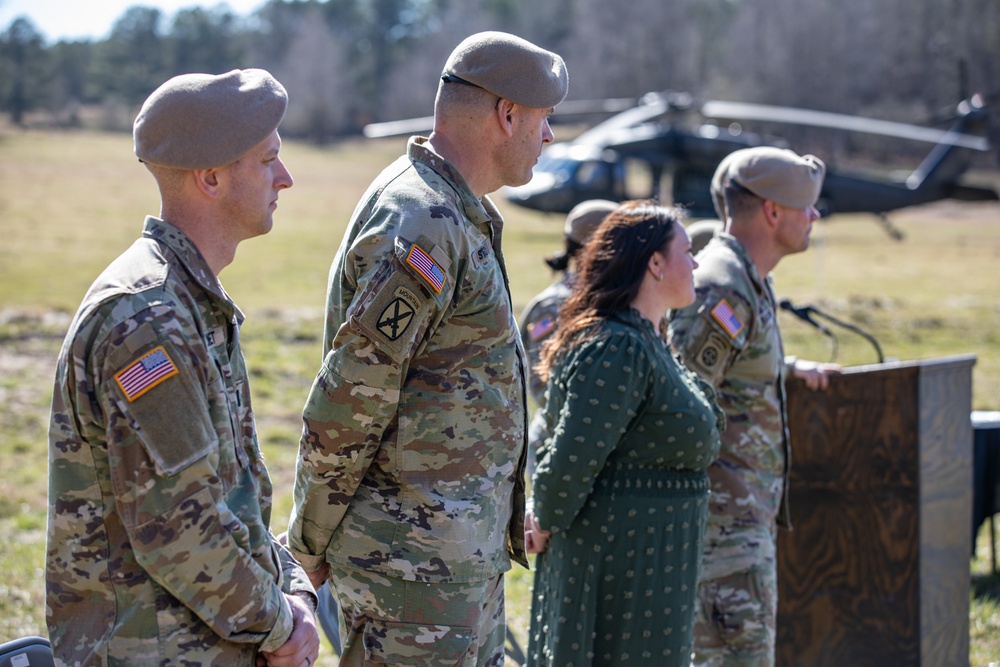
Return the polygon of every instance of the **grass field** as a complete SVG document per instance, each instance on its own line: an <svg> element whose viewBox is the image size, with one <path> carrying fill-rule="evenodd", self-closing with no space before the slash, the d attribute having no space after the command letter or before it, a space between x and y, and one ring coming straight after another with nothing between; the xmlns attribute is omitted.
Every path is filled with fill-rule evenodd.
<svg viewBox="0 0 1000 667"><path fill-rule="evenodd" d="M153 180L132 156L130 138L122 135L41 133L0 132L0 531L8 536L0 546L0 642L27 634L44 634L43 564L46 499L46 433L54 360L72 313L92 279L139 234L143 215L159 210ZM974 375L974 408L1000 410L1000 271L1000 205L943 203L898 212L892 219L907 237L893 242L867 217L837 217L817 224L811 251L785 260L774 274L779 296L818 306L875 334L888 358L917 359L967 353L978 355ZM221 280L249 317L243 332L262 442L277 492L275 530L283 530L288 515L300 410L320 356L320 333L326 274L348 216L370 179L403 149L403 140L358 141L323 150L290 142L282 152L297 184L281 195L272 234L242 244L234 264L224 271ZM505 247L517 309L552 279L540 258L561 245L561 218L524 211L497 199L506 218ZM1000 659L1000 580L989 572L985 529L971 565L973 595L970 601L971 666L984 667ZM827 361L832 351L829 339L781 314L788 353ZM508 578L510 624L520 639L526 636L530 573L516 569ZM837 361L848 366L876 361L870 344L847 332L840 334ZM320 664L337 664L326 649Z"/></svg>

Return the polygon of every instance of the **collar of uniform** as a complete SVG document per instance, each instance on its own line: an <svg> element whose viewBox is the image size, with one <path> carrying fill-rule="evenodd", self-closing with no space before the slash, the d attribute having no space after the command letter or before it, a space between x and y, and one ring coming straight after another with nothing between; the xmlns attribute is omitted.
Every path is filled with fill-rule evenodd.
<svg viewBox="0 0 1000 667"><path fill-rule="evenodd" d="M223 288L217 276L213 273L206 260L191 239L179 229L168 222L153 216L147 216L144 222L143 235L163 243L173 251L187 271L204 290L216 297L228 318L235 317L240 324L244 318L243 314Z"/></svg>
<svg viewBox="0 0 1000 667"><path fill-rule="evenodd" d="M488 224L499 218L499 214L487 196L480 200L475 196L458 170L430 148L427 137L414 136L409 139L407 147L407 156L413 162L419 162L439 174L455 191L461 200L465 215L476 225Z"/></svg>
<svg viewBox="0 0 1000 667"><path fill-rule="evenodd" d="M733 251L744 265L748 275L755 288L758 293L768 293L767 285L754 264L744 246L733 236L720 230L709 243L722 243Z"/></svg>

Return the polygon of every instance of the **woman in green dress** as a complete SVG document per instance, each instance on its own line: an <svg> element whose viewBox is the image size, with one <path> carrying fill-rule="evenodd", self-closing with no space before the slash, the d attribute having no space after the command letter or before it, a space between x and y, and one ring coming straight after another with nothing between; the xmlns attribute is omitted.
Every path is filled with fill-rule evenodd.
<svg viewBox="0 0 1000 667"><path fill-rule="evenodd" d="M717 456L722 417L715 404L714 393L672 355L664 339L663 319L669 309L687 306L695 300L692 272L697 265L690 253L690 242L677 212L648 200L625 202L607 217L586 246L573 292L560 311L558 329L544 347L539 368L548 381L545 417L550 436L542 445L533 479L533 508L527 519L528 552L537 553L529 636L528 665L558 667L646 665L687 667L690 661L696 588L709 493L706 468Z"/></svg>

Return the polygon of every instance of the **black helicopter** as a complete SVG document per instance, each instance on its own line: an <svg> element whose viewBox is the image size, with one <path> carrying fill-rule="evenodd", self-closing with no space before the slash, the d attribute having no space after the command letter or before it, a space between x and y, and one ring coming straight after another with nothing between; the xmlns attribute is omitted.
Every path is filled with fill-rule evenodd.
<svg viewBox="0 0 1000 667"><path fill-rule="evenodd" d="M975 95L957 105L951 127L947 130L802 109L755 104L714 101L696 102L688 93L648 93L638 103L586 131L571 141L551 145L542 154L529 184L504 190L504 197L516 204L540 211L565 213L582 200L597 198L617 200L652 197L665 198L660 194L665 174L670 176L671 201L686 208L692 218L716 216L710 194L711 177L722 158L738 149L760 145L787 147L787 142L743 130L741 122L762 121L841 129L933 143L933 149L913 172L899 179L849 172L829 164L818 207L822 214L868 212L878 215L892 236L898 236L884 215L892 210L943 199L999 200L996 190L958 182L974 154L991 149L985 135L989 119L982 97ZM697 111L706 122L694 127L678 122L678 116Z"/></svg>

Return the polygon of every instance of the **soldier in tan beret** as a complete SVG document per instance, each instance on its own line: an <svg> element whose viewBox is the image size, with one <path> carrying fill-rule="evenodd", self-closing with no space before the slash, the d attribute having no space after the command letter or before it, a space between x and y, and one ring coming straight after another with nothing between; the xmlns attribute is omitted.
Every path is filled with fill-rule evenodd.
<svg viewBox="0 0 1000 667"><path fill-rule="evenodd" d="M304 571L270 533L271 484L260 452L239 331L244 316L222 287L217 274L232 261L240 241L269 232L280 192L293 184L280 156L278 129L288 103L285 89L265 70L237 70L222 75L188 74L170 79L149 96L134 122L135 154L154 176L162 198L159 217L147 216L141 237L102 273L87 292L68 333L58 361L50 424L48 545L46 565L47 623L57 664L159 666L180 664L289 667L312 664L318 655L319 640L314 619L315 593Z"/></svg>
<svg viewBox="0 0 1000 667"><path fill-rule="evenodd" d="M691 242L691 252L695 256L704 248L717 232L723 230L725 226L726 214L725 200L722 185L723 176L728 172L729 165L735 153L729 153L718 165L711 181L710 190L714 208L718 218L699 220L685 226Z"/></svg>
<svg viewBox="0 0 1000 667"><path fill-rule="evenodd" d="M323 362L303 412L304 425L288 534L290 546L317 586L327 579L341 610L342 666L435 664L502 665L505 633L503 575L514 561L527 566L524 533L527 361L517 331L502 248L503 219L488 195L503 186L527 183L543 146L554 139L547 118L567 93L567 70L561 57L512 34L484 31L461 41L448 58L438 85L432 134L408 140L407 152L376 178L356 208L330 271Z"/></svg>
<svg viewBox="0 0 1000 667"><path fill-rule="evenodd" d="M686 225L686 229L691 243L691 251L692 255L697 255L719 231L724 230L724 224L722 221L713 219L696 220Z"/></svg>
<svg viewBox="0 0 1000 667"><path fill-rule="evenodd" d="M542 345L556 329L558 310L571 293L575 275L575 260L589 238L609 213L618 208L618 203L607 200L596 199L582 202L574 207L567 215L564 225L564 249L545 258L546 266L560 274L559 278L532 299L524 310L520 320L520 330L529 363L529 390L538 407L529 425L527 475L533 474L536 450L547 435L542 414L545 403L544 397L546 384L535 369L540 359Z"/></svg>
<svg viewBox="0 0 1000 667"><path fill-rule="evenodd" d="M800 156L788 150L761 146L734 152L722 163L715 179L724 201L717 204L726 218L725 225L699 254L695 272L696 302L670 314L670 341L687 365L715 387L727 420L718 461L708 469L712 487L698 595L700 606L695 629L695 665L706 667L769 667L774 664L777 607L776 532L779 525L787 527L787 478L790 461L785 409L785 378L789 372L803 378L812 389L826 388L829 374L840 371L838 366L785 358L777 317L777 307L770 272L784 256L808 249L812 225L819 217L816 207L826 169L822 161L812 156Z"/></svg>

